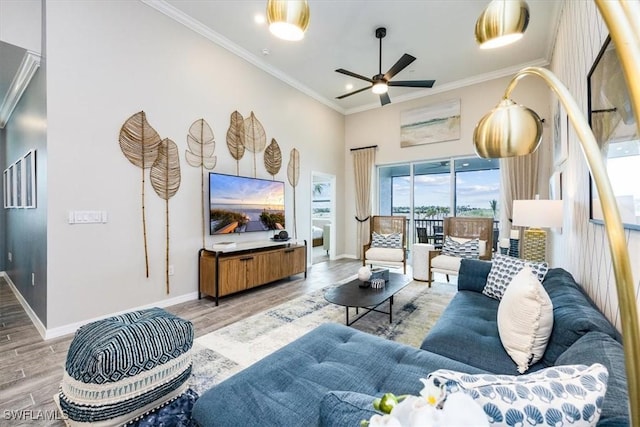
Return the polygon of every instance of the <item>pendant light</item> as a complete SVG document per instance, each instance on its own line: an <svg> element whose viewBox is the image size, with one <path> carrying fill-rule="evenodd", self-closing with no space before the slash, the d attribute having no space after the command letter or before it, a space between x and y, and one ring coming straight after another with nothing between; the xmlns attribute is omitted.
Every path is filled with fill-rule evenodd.
<svg viewBox="0 0 640 427"><path fill-rule="evenodd" d="M268 0L267 7L267 19L269 24L269 28L272 34L281 39L292 41L297 41L302 39L309 24L310 13L308 4L306 0Z"/></svg>
<svg viewBox="0 0 640 427"><path fill-rule="evenodd" d="M492 0L477 20L475 28L475 37L481 49L490 49L500 47L514 42L521 39L528 25L529 19L529 9L527 3L523 0Z"/></svg>

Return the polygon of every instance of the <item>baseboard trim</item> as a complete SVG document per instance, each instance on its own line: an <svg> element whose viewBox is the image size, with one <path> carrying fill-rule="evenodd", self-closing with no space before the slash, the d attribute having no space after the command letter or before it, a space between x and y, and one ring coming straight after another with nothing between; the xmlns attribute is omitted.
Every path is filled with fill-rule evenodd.
<svg viewBox="0 0 640 427"><path fill-rule="evenodd" d="M58 327L47 329L43 337L46 340L62 336L73 333L83 325L110 317L120 315L128 312L156 307L163 308L181 303L198 299L198 291L190 293L144 305L130 308L121 311L100 316L94 318L72 323Z"/></svg>
<svg viewBox="0 0 640 427"><path fill-rule="evenodd" d="M39 318L19 291L9 276L5 271L0 272L0 276L4 278L12 291L23 308L35 327L42 338L46 340L46 328Z"/></svg>

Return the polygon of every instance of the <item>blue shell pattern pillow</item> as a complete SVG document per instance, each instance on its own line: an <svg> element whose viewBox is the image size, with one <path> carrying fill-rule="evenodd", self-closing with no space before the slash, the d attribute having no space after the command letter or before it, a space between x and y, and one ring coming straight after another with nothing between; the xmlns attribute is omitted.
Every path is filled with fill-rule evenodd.
<svg viewBox="0 0 640 427"><path fill-rule="evenodd" d="M436 386L444 387L446 394L462 391L470 395L484 410L492 426L545 426L570 425L574 427L595 426L599 419L607 387L608 370L601 364L587 365L570 365L551 367L526 375L514 376L483 374L473 375L447 370L437 370L429 375L428 380L433 381Z"/></svg>
<svg viewBox="0 0 640 427"><path fill-rule="evenodd" d="M402 248L402 235L399 233L384 234L380 234L374 231L372 234L372 238L371 247L386 248Z"/></svg>
<svg viewBox="0 0 640 427"><path fill-rule="evenodd" d="M475 238L462 243L454 240L449 236L446 236L444 244L442 249L441 254L446 255L452 256L465 259L479 259L479 239Z"/></svg>
<svg viewBox="0 0 640 427"><path fill-rule="evenodd" d="M548 270L548 264L544 262L539 263L512 257L506 255L496 254L492 261L492 266L487 278L486 284L482 292L485 295L495 299L500 300L510 282L511 282L514 276L518 273L526 266L530 267L532 271L537 277L540 282L542 282Z"/></svg>

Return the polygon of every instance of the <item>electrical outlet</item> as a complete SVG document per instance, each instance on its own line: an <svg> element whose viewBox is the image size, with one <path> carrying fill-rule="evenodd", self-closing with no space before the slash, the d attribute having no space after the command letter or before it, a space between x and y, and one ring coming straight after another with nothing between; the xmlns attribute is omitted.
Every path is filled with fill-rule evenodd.
<svg viewBox="0 0 640 427"><path fill-rule="evenodd" d="M32 279L31 282L32 286L35 286L35 273L32 272L31 279Z"/></svg>
<svg viewBox="0 0 640 427"><path fill-rule="evenodd" d="M170 276L174 275L174 267L173 265L169 265L168 269L168 273Z"/></svg>
<svg viewBox="0 0 640 427"><path fill-rule="evenodd" d="M12 262L12 252L8 252L8 258L9 262Z"/></svg>

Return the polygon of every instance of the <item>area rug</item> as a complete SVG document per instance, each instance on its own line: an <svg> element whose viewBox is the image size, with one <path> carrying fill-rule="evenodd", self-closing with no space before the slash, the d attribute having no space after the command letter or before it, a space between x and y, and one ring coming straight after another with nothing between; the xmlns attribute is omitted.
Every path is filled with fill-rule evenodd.
<svg viewBox="0 0 640 427"><path fill-rule="evenodd" d="M196 339L193 346L193 367L190 386L199 394L289 343L325 322L345 323L345 308L327 302L324 297L325 288L294 299L288 302L235 323ZM371 312L351 326L355 329L415 347L419 346L429 330L436 322L456 291L456 285L435 282L430 289L425 282L412 281L409 285L395 295L393 307L393 323L389 323L389 315ZM388 312L388 302L379 308ZM350 317L356 314L351 308Z"/></svg>

